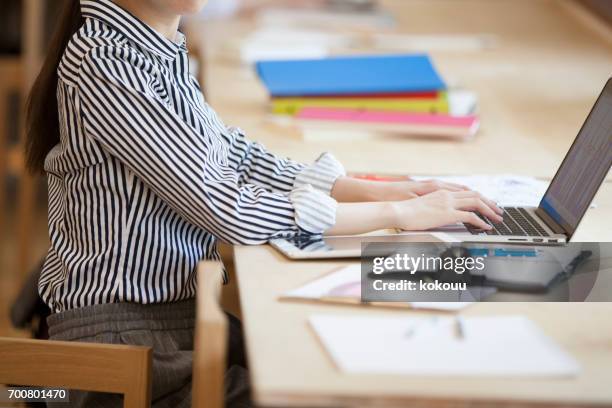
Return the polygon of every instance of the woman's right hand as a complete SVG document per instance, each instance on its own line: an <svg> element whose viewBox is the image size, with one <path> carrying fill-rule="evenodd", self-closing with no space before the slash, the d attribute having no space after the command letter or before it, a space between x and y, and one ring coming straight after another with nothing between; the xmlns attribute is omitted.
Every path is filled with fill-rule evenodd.
<svg viewBox="0 0 612 408"><path fill-rule="evenodd" d="M421 231L457 223L467 223L484 230L490 230L492 227L477 216L475 212L485 216L493 222L501 222L503 211L492 201L473 191L452 191L441 190L412 199L394 203L396 222L396 228L413 231Z"/></svg>
<svg viewBox="0 0 612 408"><path fill-rule="evenodd" d="M421 231L461 222L468 223L485 230L492 229L489 225L478 217L474 212L478 212L494 222L501 222L503 212L490 200L473 191L457 191L439 190L429 194L403 201L387 202L339 203L336 215L336 223L332 228L325 232L326 235L354 235L382 229L388 229L399 228L412 231Z"/></svg>

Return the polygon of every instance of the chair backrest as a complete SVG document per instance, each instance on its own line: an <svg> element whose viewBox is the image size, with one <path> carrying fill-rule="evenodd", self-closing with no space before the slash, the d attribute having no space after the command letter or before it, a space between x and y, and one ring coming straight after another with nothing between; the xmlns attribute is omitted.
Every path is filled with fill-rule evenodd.
<svg viewBox="0 0 612 408"><path fill-rule="evenodd" d="M228 320L219 303L221 294L222 280L222 266L220 262L206 261L199 264L197 274L198 284L193 366L192 401L192 407L220 408L224 407L224 375L226 371L227 353Z"/></svg>
<svg viewBox="0 0 612 408"><path fill-rule="evenodd" d="M50 341L0 337L0 384L6 384L26 386L57 387L90 391L124 394L124 408L150 408L151 396L151 375L152 353L149 347L54 341Z"/></svg>

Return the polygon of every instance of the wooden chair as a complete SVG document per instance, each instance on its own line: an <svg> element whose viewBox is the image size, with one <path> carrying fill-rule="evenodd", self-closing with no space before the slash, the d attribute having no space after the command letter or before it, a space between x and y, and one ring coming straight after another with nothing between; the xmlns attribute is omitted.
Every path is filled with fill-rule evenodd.
<svg viewBox="0 0 612 408"><path fill-rule="evenodd" d="M222 280L222 266L220 262L205 261L199 264L197 273L198 283L193 365L192 406L196 408L202 407L211 408L222 408L224 404L224 375L226 371L226 364L228 320L219 303L221 294Z"/></svg>
<svg viewBox="0 0 612 408"><path fill-rule="evenodd" d="M140 408L149 407L151 402L151 349L146 347L6 338L0 337L0 384L10 384L28 386L44 386L123 394L125 408ZM220 305L222 282L222 263L208 261L198 264L198 286L193 366L192 407L220 408L224 407L224 375L226 371L228 320Z"/></svg>
<svg viewBox="0 0 612 408"><path fill-rule="evenodd" d="M149 408L151 399L151 372L152 352L148 347L36 340L12 338L0 338L0 384L6 384L26 386L57 387L82 390L124 394L124 408Z"/></svg>

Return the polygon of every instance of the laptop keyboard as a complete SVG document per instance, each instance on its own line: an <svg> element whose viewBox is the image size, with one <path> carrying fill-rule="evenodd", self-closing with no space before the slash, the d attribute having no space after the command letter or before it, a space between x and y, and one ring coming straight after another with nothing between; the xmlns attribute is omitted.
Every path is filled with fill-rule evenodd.
<svg viewBox="0 0 612 408"><path fill-rule="evenodd" d="M486 217L480 214L476 213L479 217L489 224L493 226L493 229L485 231L471 225L465 224L470 233L477 235L484 233L488 235L537 236L547 237L551 235L543 229L535 219L524 208L514 207L504 207L503 223L495 223L491 221Z"/></svg>

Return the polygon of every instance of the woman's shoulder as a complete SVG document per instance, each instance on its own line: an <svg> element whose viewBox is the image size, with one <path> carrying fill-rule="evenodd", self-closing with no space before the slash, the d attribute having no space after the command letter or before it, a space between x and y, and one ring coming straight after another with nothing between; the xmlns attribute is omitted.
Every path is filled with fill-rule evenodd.
<svg viewBox="0 0 612 408"><path fill-rule="evenodd" d="M86 19L83 25L71 38L67 45L59 65L58 72L59 77L70 85L76 85L81 74L81 69L84 63L91 59L100 59L112 56L116 58L132 58L132 55L135 50L131 49L127 40L121 33L98 21L91 19Z"/></svg>

